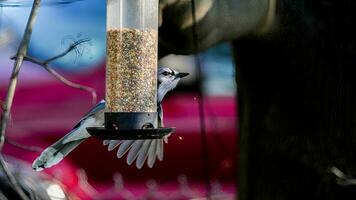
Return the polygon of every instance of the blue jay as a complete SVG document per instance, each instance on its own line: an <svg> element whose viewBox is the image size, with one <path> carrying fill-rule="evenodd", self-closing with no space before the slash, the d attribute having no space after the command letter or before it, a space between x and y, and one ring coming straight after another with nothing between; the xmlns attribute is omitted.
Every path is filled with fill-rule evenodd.
<svg viewBox="0 0 356 200"><path fill-rule="evenodd" d="M41 154L33 163L32 167L37 171L39 171L57 164L83 141L91 136L86 129L88 127L93 127L104 126L105 101L102 100L84 116L70 132L53 144L45 149ZM117 157L120 158L128 152L127 158L127 162L130 166L136 159L136 167L140 169L144 164L147 158L147 165L152 168L157 158L162 161L163 159L163 139L155 139L151 140L104 140L103 144L108 146L109 152L119 146L117 154ZM158 72L157 108L158 116L158 123L159 127L163 127L163 114L162 101L165 95L176 87L180 79L188 75L188 73L180 73L168 67L159 67ZM169 135L164 138L165 143Z"/></svg>

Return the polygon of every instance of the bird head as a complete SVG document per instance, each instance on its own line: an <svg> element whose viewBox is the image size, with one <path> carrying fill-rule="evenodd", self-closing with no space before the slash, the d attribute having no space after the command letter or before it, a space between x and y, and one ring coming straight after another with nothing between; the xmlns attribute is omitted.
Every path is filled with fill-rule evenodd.
<svg viewBox="0 0 356 200"><path fill-rule="evenodd" d="M178 83L181 79L182 78L188 75L189 75L189 73L185 73L179 72L173 69L166 67L161 67L159 68L158 69L158 101L161 102L166 93L172 90L176 87Z"/></svg>

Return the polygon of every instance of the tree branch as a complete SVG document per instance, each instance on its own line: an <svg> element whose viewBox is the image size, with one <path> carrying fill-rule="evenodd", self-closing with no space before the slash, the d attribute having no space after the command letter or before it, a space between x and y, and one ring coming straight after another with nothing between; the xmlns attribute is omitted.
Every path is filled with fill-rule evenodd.
<svg viewBox="0 0 356 200"><path fill-rule="evenodd" d="M23 59L26 61L28 61L43 67L45 69L57 79L66 85L71 87L89 92L92 96L92 102L93 106L96 103L97 99L97 95L95 89L90 87L78 84L70 81L61 75L51 67L50 68L49 63L66 55L70 52L76 49L77 46L85 42L91 41L88 39L82 39L75 42L68 47L64 52L60 54L50 58L43 61L30 56L25 55ZM16 59L16 55L10 58L12 59Z"/></svg>
<svg viewBox="0 0 356 200"><path fill-rule="evenodd" d="M4 144L6 135L6 131L7 125L9 121L11 109L16 88L17 84L18 75L20 71L22 65L25 58L28 60L27 55L28 48L32 32L33 26L34 25L38 10L40 6L41 0L34 0L28 20L25 29L22 39L15 57L12 58L15 60L7 91L6 99L4 103L0 101L0 106L3 112L1 117L0 128L0 167L4 173L12 187L13 190L18 194L20 198L25 200L29 199L26 195L9 169L1 154ZM50 67L47 64L51 62L66 55L74 49L80 44L89 40L87 39L82 39L70 45L68 49L62 53L58 55L48 59L42 62L42 66L50 73L65 84L72 87L84 90L91 92L94 104L96 101L96 94L94 89L88 87L73 83L63 77ZM12 144L19 147L23 147L24 146L13 143Z"/></svg>
<svg viewBox="0 0 356 200"><path fill-rule="evenodd" d="M27 22L22 40L20 44L16 55L16 59L14 63L12 74L10 78L10 81L8 86L6 98L3 111L3 115L1 119L0 126L0 166L6 176L12 187L17 193L21 199L27 200L28 198L24 192L21 188L13 175L9 169L1 154L2 149L5 141L5 136L7 124L9 120L11 108L17 83L17 77L23 62L24 57L27 53L29 43L32 32L32 30L40 4L41 0L34 0L29 17Z"/></svg>
<svg viewBox="0 0 356 200"><path fill-rule="evenodd" d="M14 95L17 83L17 77L23 62L24 57L27 53L29 43L33 25L34 24L37 13L40 3L41 0L34 0L34 1L28 21L25 30L24 34L16 55L16 59L14 63L13 70L10 78L10 82L8 87L7 94L4 106L4 114L2 120L1 118L0 131L0 152L1 152L5 138L5 132L10 112L12 105Z"/></svg>
<svg viewBox="0 0 356 200"><path fill-rule="evenodd" d="M55 60L65 56L66 55L73 50L79 45L83 43L88 42L91 40L87 38L83 39L82 39L75 42L68 47L67 50L62 53L58 55L48 59L43 62L46 63L47 63L47 64Z"/></svg>
<svg viewBox="0 0 356 200"><path fill-rule="evenodd" d="M3 116L3 114L5 105L0 99L0 120L2 120Z"/></svg>
<svg viewBox="0 0 356 200"><path fill-rule="evenodd" d="M3 111L4 111L5 107L5 103L1 100L0 101L0 112L1 110L0 119L1 119Z"/></svg>
<svg viewBox="0 0 356 200"><path fill-rule="evenodd" d="M54 70L54 69L47 65L42 65L44 68L58 80L65 84L65 85L78 89L86 91L91 93L92 97L92 104L94 105L96 103L97 99L97 97L95 89L87 86L82 85L75 83L72 82L67 79Z"/></svg>

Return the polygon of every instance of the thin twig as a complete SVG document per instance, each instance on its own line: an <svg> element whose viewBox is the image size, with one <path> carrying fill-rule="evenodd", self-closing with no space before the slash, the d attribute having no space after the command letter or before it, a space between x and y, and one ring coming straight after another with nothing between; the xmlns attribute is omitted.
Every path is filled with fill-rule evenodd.
<svg viewBox="0 0 356 200"><path fill-rule="evenodd" d="M66 85L71 87L89 92L92 96L92 102L93 106L96 103L97 99L97 95L95 89L87 86L82 85L72 82L61 75L51 67L50 68L49 63L66 55L70 52L76 49L77 46L85 42L91 41L88 39L82 39L75 42L69 46L67 50L60 54L56 56L50 58L43 61L29 56L24 56L23 60L28 61L43 67L45 69L57 79ZM16 59L16 57L14 56L10 58L12 59Z"/></svg>
<svg viewBox="0 0 356 200"><path fill-rule="evenodd" d="M8 168L6 163L3 159L1 153L5 140L5 136L7 124L9 120L10 114L11 109L16 87L18 74L22 65L24 57L27 53L29 43L31 38L32 30L40 4L41 0L34 0L28 20L26 26L23 37L18 49L16 56L17 57L14 63L13 69L8 87L3 114L0 125L0 166L2 169L8 180L21 199L27 200L28 198L23 191L19 185L15 178L11 172Z"/></svg>
<svg viewBox="0 0 356 200"><path fill-rule="evenodd" d="M0 121L1 119L5 108L5 104L1 99L0 101Z"/></svg>
<svg viewBox="0 0 356 200"><path fill-rule="evenodd" d="M91 93L92 97L92 104L94 105L96 103L97 99L97 97L95 89L87 86L82 85L75 83L72 82L67 79L54 70L54 69L47 65L44 65L43 67L58 80L65 84L65 85L78 89L86 91Z"/></svg>
<svg viewBox="0 0 356 200"><path fill-rule="evenodd" d="M73 50L76 49L77 46L83 43L88 42L91 40L87 38L85 39L81 39L75 42L69 46L67 50L62 53L58 55L53 57L46 60L45 61L44 63L49 63L55 60L65 56L66 55Z"/></svg>
<svg viewBox="0 0 356 200"><path fill-rule="evenodd" d="M0 101L0 122L2 119L5 108L5 102L1 100ZM10 112L9 117L9 123L11 124L12 119L11 114Z"/></svg>
<svg viewBox="0 0 356 200"><path fill-rule="evenodd" d="M40 65L44 65L48 64L53 61L63 57L67 55L69 53L74 50L76 50L77 46L78 46L83 43L88 42L91 40L87 38L83 39L81 39L77 41L76 41L69 46L65 51L57 55L52 57L45 60L44 61L27 56L30 59L27 59L27 60ZM13 56L9 58L12 59L16 59L16 56Z"/></svg>
<svg viewBox="0 0 356 200"><path fill-rule="evenodd" d="M5 140L6 143L18 148L26 151L37 152L42 152L43 150L42 148L35 146L28 146L17 142L13 140L11 140L7 138Z"/></svg>
<svg viewBox="0 0 356 200"><path fill-rule="evenodd" d="M24 34L16 55L16 59L14 64L12 73L10 78L10 82L8 87L7 94L4 106L4 115L1 121L0 132L0 152L1 152L5 138L5 133L6 127L9 117L10 112L12 105L14 95L17 83L17 77L23 62L24 57L27 53L29 43L33 25L35 21L36 16L41 0L34 0L34 1L28 21L25 30Z"/></svg>
<svg viewBox="0 0 356 200"><path fill-rule="evenodd" d="M0 101L0 108L3 112L5 105L5 104L1 99Z"/></svg>

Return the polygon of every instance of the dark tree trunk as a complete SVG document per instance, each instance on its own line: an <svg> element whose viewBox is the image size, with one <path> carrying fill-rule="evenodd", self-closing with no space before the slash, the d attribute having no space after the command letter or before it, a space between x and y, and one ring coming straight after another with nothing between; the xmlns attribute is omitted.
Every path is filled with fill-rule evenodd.
<svg viewBox="0 0 356 200"><path fill-rule="evenodd" d="M240 139L239 200L301 200L310 199L331 200L356 199L356 186L338 186L334 176L327 170L333 165L349 175L356 175L356 75L355 71L356 63L356 1L323 0L319 1L301 0L278 0L277 13L278 18L274 30L266 36L254 37L240 39L234 42L235 55L238 74L238 88L240 116Z"/></svg>

